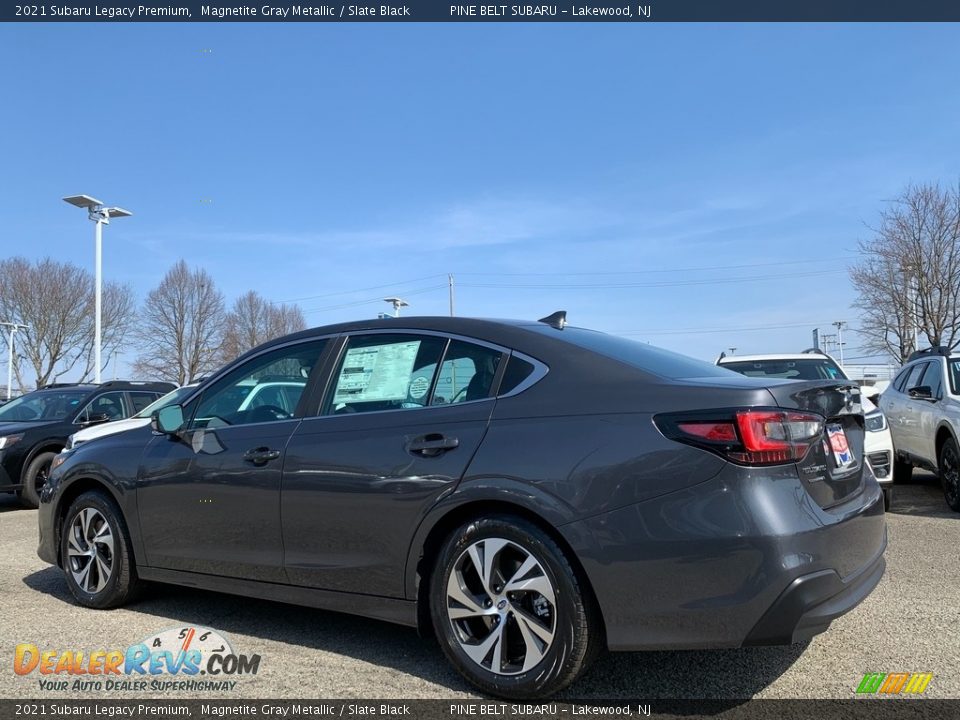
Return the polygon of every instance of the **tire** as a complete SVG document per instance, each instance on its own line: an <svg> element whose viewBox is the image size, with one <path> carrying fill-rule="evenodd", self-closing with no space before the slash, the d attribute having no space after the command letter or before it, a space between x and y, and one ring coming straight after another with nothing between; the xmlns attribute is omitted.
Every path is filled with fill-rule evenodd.
<svg viewBox="0 0 960 720"><path fill-rule="evenodd" d="M91 491L82 494L74 501L65 515L60 534L61 562L70 592L82 606L104 609L122 606L133 596L138 584L128 529L116 504L103 492ZM96 551L95 557L86 554L92 549Z"/></svg>
<svg viewBox="0 0 960 720"><path fill-rule="evenodd" d="M952 510L960 512L960 452L954 439L950 437L944 443L941 449L938 464L941 483L947 504Z"/></svg>
<svg viewBox="0 0 960 720"><path fill-rule="evenodd" d="M893 493L893 487L886 487L882 489L883 495L883 499L885 512L889 512L892 503Z"/></svg>
<svg viewBox="0 0 960 720"><path fill-rule="evenodd" d="M37 508L40 500L40 491L49 473L51 464L57 453L52 451L47 451L39 454L29 463L23 475L23 482L19 493L21 502L25 506L31 508Z"/></svg>
<svg viewBox="0 0 960 720"><path fill-rule="evenodd" d="M551 696L574 681L588 666L604 646L602 625L588 589L584 588L561 548L542 530L526 520L508 515L495 515L464 524L447 537L431 574L430 608L434 631L447 658L467 681L488 694L510 699L531 699ZM493 553L487 581L476 563L487 566L487 553ZM520 578L516 571L525 564L529 566ZM511 579L516 589L510 592Z"/></svg>
<svg viewBox="0 0 960 720"><path fill-rule="evenodd" d="M912 477L913 469L913 465L896 457L894 464L893 473L893 480L895 484L909 483Z"/></svg>

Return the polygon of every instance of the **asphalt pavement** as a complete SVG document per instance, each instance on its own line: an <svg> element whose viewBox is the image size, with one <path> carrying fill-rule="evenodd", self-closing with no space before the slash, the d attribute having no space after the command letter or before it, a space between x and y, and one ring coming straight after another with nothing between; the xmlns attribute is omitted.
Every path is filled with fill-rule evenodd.
<svg viewBox="0 0 960 720"><path fill-rule="evenodd" d="M198 590L152 585L133 606L111 611L85 610L72 602L60 571L37 559L36 511L21 509L12 495L0 499L0 698L227 698L364 698L393 699L478 697L446 663L434 641L420 639L413 630L362 618ZM918 473L912 484L898 487L890 515L886 575L874 593L851 613L835 621L828 632L803 645L732 650L608 654L563 695L568 698L850 698L865 672L931 672L934 676L924 695L935 698L960 698L960 514L950 511L933 476ZM262 656L257 675L239 677L233 691L114 692L40 689L38 672L21 677L12 672L14 648L19 643L35 643L40 649L69 650L122 649L167 629L182 626L213 627L227 637L235 652ZM85 676L66 676L70 683Z"/></svg>

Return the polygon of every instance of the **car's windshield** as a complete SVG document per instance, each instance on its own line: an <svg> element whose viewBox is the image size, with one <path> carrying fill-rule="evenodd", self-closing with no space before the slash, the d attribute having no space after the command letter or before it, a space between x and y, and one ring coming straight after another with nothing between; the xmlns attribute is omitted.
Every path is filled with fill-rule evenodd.
<svg viewBox="0 0 960 720"><path fill-rule="evenodd" d="M722 362L721 366L749 377L786 379L795 380L823 380L846 379L842 370L831 358L776 359L764 359Z"/></svg>
<svg viewBox="0 0 960 720"><path fill-rule="evenodd" d="M192 391L196 389L197 385L188 385L176 389L156 400L134 416L137 418L150 418L153 412L169 405L178 404L189 395Z"/></svg>
<svg viewBox="0 0 960 720"><path fill-rule="evenodd" d="M79 405L89 394L89 390L41 390L26 394L0 407L0 422L32 421L36 420L47 421L61 421L66 419L76 411Z"/></svg>

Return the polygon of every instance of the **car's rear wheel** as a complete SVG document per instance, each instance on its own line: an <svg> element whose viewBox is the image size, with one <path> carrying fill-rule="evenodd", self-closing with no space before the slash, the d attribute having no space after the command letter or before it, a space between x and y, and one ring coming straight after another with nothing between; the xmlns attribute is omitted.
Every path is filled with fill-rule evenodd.
<svg viewBox="0 0 960 720"><path fill-rule="evenodd" d="M943 444L940 454L939 463L939 474L946 501L952 510L960 512L960 452L954 439L949 437Z"/></svg>
<svg viewBox="0 0 960 720"><path fill-rule="evenodd" d="M78 602L84 606L103 609L121 606L130 598L136 589L137 581L128 531L118 508L111 498L98 490L81 494L73 503L65 515L60 534L61 560L69 589Z"/></svg>
<svg viewBox="0 0 960 720"><path fill-rule="evenodd" d="M29 463L23 476L23 482L20 492L21 503L30 508L38 508L40 492L48 477L53 459L57 456L56 452L49 451L40 453Z"/></svg>
<svg viewBox="0 0 960 720"><path fill-rule="evenodd" d="M913 465L907 461L897 458L894 463L893 478L895 484L904 483L908 483L911 479L913 471Z"/></svg>
<svg viewBox="0 0 960 720"><path fill-rule="evenodd" d="M602 631L588 591L584 588L563 551L542 529L518 517L493 516L468 522L453 532L443 545L431 578L430 606L435 632L448 659L469 682L486 692L507 698L532 698L549 696L568 685L587 667L602 646Z"/></svg>

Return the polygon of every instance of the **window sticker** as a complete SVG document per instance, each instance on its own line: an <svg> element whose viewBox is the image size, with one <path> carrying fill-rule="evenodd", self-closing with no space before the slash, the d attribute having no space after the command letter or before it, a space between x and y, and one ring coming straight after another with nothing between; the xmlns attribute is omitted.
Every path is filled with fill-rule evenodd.
<svg viewBox="0 0 960 720"><path fill-rule="evenodd" d="M350 348L346 354L333 401L335 405L343 403L377 401L402 401L407 399L411 375L421 342L417 340L408 342L377 346Z"/></svg>

